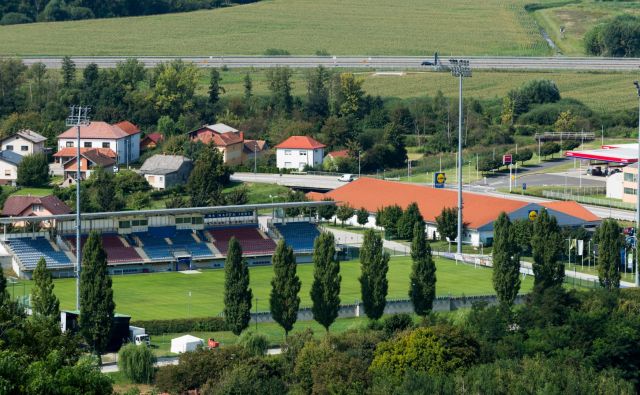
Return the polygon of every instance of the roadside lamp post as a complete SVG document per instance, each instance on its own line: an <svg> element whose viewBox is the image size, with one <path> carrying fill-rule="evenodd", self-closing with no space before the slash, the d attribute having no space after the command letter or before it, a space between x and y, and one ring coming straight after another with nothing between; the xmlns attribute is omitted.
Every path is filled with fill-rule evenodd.
<svg viewBox="0 0 640 395"><path fill-rule="evenodd" d="M470 77L472 75L468 60L456 59L451 59L450 64L452 75L459 78L459 107L458 150L457 166L458 172L458 210L457 233L457 253L459 256L462 252L462 233L463 225L462 211L463 207L462 194L462 144L463 122L463 77Z"/></svg>
<svg viewBox="0 0 640 395"><path fill-rule="evenodd" d="M637 81L633 81L636 88L639 100L639 109L638 132L638 161L636 164L636 200L636 238L640 227L640 83ZM635 286L638 287L640 286L639 266L638 251L638 244L636 241L635 250Z"/></svg>

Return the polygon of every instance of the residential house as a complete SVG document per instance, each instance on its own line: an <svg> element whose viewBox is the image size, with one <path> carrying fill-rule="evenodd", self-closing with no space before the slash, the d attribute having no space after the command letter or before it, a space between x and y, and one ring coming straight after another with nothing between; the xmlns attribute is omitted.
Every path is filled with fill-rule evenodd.
<svg viewBox="0 0 640 395"><path fill-rule="evenodd" d="M18 154L13 151L0 151L0 185L16 185L17 176L17 172L18 166L24 157Z"/></svg>
<svg viewBox="0 0 640 395"><path fill-rule="evenodd" d="M267 149L266 141L262 140L244 140L243 154L243 158L242 163L247 164L253 164L254 160L258 159L263 156Z"/></svg>
<svg viewBox="0 0 640 395"><path fill-rule="evenodd" d="M186 183L193 167L193 163L190 159L183 156L175 155L158 155L152 156L146 160L140 169L140 173L143 174L148 183L155 189L161 190L170 188L174 186Z"/></svg>
<svg viewBox="0 0 640 395"><path fill-rule="evenodd" d="M349 150L345 149L343 150L333 151L328 153L325 157L323 162L323 166L325 170L335 171L339 171L338 160L341 159L346 159L350 157Z"/></svg>
<svg viewBox="0 0 640 395"><path fill-rule="evenodd" d="M33 131L27 129L23 129L12 135L1 140L0 141L0 146L2 151L12 151L20 155L24 156L32 154L41 153L45 151L45 143L47 138Z"/></svg>
<svg viewBox="0 0 640 395"><path fill-rule="evenodd" d="M228 165L236 165L241 164L243 160L244 142L244 133L226 124L219 123L212 125L206 125L187 134L192 141L199 141L205 144L213 143L218 150L223 153L223 162Z"/></svg>
<svg viewBox="0 0 640 395"><path fill-rule="evenodd" d="M140 144L140 151L144 151L154 149L165 139L162 133L148 133L141 141Z"/></svg>
<svg viewBox="0 0 640 395"><path fill-rule="evenodd" d="M80 176L82 180L87 179L91 174L94 169L100 167L109 172L113 172L116 164L116 160L97 149L91 149L80 153L81 155ZM77 158L75 156L63 164L64 174L64 178L67 180L75 180L77 172Z"/></svg>
<svg viewBox="0 0 640 395"><path fill-rule="evenodd" d="M363 208L369 212L368 227L375 227L375 216L377 210L396 204L405 209L411 202L416 202L426 225L425 229L429 238L439 237L436 220L444 208L457 208L457 191L447 189L438 189L421 185L396 182L363 177L326 193L311 192L307 194L308 199L317 201L329 198L341 204L347 204L355 208ZM534 220L541 209L546 208L550 215L555 216L560 226L594 228L600 223L601 219L579 204L572 201L559 201L535 203L468 192L463 192L464 203L462 216L465 226L463 233L463 243L470 244L476 247L491 245L493 241L494 222L502 212L507 213L511 220L524 219ZM355 215L347 223L357 225L357 219Z"/></svg>
<svg viewBox="0 0 640 395"><path fill-rule="evenodd" d="M51 195L42 197L36 196L20 196L12 195L7 198L4 204L2 215L6 217L33 217L66 214L71 213L71 209L62 201L58 197ZM53 221L43 221L40 226L47 227L52 227L56 225ZM19 222L14 225L22 227L27 225Z"/></svg>
<svg viewBox="0 0 640 395"><path fill-rule="evenodd" d="M325 145L308 136L292 136L287 139L276 146L276 155L277 167L280 169L295 169L302 170L306 167L316 167L322 164Z"/></svg>
<svg viewBox="0 0 640 395"><path fill-rule="evenodd" d="M128 121L125 121L112 125L105 122L92 122L88 125L80 127L80 142L81 148L99 148L110 149L114 151L116 155L116 162L120 164L128 164L138 159L140 151L140 129ZM77 127L72 127L58 136L58 150L60 151L66 148L75 148L77 139Z"/></svg>

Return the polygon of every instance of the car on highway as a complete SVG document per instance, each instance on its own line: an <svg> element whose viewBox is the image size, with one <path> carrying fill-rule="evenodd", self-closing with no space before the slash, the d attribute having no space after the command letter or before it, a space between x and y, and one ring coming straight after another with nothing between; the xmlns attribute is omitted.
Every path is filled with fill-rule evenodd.
<svg viewBox="0 0 640 395"><path fill-rule="evenodd" d="M421 64L421 66L434 66L434 63L430 61L423 61Z"/></svg>
<svg viewBox="0 0 640 395"><path fill-rule="evenodd" d="M338 181L343 182L350 182L354 180L355 180L355 176L352 174L343 174L342 176L338 178Z"/></svg>

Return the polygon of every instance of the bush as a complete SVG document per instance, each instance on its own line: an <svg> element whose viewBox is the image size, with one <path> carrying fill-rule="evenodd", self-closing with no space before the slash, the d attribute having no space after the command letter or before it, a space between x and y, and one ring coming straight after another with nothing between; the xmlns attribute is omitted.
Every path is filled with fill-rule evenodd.
<svg viewBox="0 0 640 395"><path fill-rule="evenodd" d="M264 51L264 55L269 56L285 56L290 55L289 51L282 49L273 48L269 48Z"/></svg>
<svg viewBox="0 0 640 395"><path fill-rule="evenodd" d="M202 332L214 332L228 330L222 317L208 317L206 318L180 319L162 320L137 321L131 322L131 325L145 328L146 333L150 335L161 335L167 333Z"/></svg>
<svg viewBox="0 0 640 395"><path fill-rule="evenodd" d="M584 43L585 49L588 54L609 56L616 57L637 57L640 53L640 17L629 15L621 15L603 24L597 25L585 34Z"/></svg>
<svg viewBox="0 0 640 395"><path fill-rule="evenodd" d="M132 343L129 343L122 347L118 353L118 366L121 372L130 380L135 383L148 384L152 382L155 374L154 365L156 361L156 358L151 350L145 345L138 346Z"/></svg>
<svg viewBox="0 0 640 395"><path fill-rule="evenodd" d="M382 329L387 336L390 337L397 333L413 327L413 320L410 314L404 313L397 314L391 315L383 319L382 324Z"/></svg>
<svg viewBox="0 0 640 395"><path fill-rule="evenodd" d="M25 14L13 12L9 12L4 15L0 21L0 25L9 25L29 23L33 21L27 16Z"/></svg>
<svg viewBox="0 0 640 395"><path fill-rule="evenodd" d="M251 331L246 331L241 334L238 340L238 344L242 346L248 353L257 356L261 356L265 354L268 348L268 342L267 338L263 334L255 333Z"/></svg>
<svg viewBox="0 0 640 395"><path fill-rule="evenodd" d="M49 168L47 159L44 153L35 154L24 156L18 167L17 172L17 184L21 186L38 187L46 185L49 181Z"/></svg>

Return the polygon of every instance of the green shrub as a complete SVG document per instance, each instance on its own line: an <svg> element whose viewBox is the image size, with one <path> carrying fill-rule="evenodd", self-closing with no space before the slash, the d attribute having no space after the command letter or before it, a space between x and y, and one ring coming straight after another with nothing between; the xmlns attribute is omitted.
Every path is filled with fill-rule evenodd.
<svg viewBox="0 0 640 395"><path fill-rule="evenodd" d="M156 358L152 351L145 345L140 345L138 346L132 343L129 343L122 347L118 354L118 366L121 372L130 380L135 383L141 383L148 384L153 381L155 373L154 365L156 361Z"/></svg>
<svg viewBox="0 0 640 395"><path fill-rule="evenodd" d="M264 355L266 353L268 346L268 339L264 335L250 331L246 331L241 334L238 340L238 344L242 346L247 352L253 355L258 356Z"/></svg>
<svg viewBox="0 0 640 395"><path fill-rule="evenodd" d="M290 55L290 52L286 50L282 49L274 48L269 48L264 51L264 55L269 56L285 56Z"/></svg>
<svg viewBox="0 0 640 395"><path fill-rule="evenodd" d="M384 318L382 322L382 329L387 336L390 337L397 333L413 327L413 320L410 314L404 313L394 314Z"/></svg>
<svg viewBox="0 0 640 395"><path fill-rule="evenodd" d="M201 332L214 332L228 330L222 317L208 317L206 318L178 319L164 320L135 321L130 323L131 325L145 328L147 334L154 335L159 335L167 333L180 333L196 331Z"/></svg>

